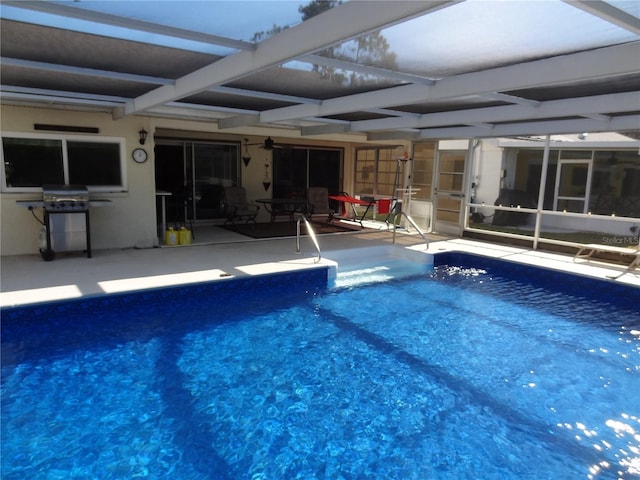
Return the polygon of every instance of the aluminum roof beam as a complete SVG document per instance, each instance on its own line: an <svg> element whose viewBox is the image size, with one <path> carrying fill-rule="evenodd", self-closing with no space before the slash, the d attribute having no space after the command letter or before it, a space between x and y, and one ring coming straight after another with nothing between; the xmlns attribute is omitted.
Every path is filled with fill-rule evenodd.
<svg viewBox="0 0 640 480"><path fill-rule="evenodd" d="M606 2L598 0L562 0L567 4L587 12L629 31L640 36L640 19L621 10Z"/></svg>
<svg viewBox="0 0 640 480"><path fill-rule="evenodd" d="M407 85L326 100L319 105L299 105L262 112L260 118L263 123L310 116L319 117L369 109L375 107L384 107L389 108L399 105L455 98L462 96L476 95L529 88L558 85L566 83L640 72L640 65L637 61L640 42L601 48L601 49L556 57L448 77L438 81L435 85Z"/></svg>
<svg viewBox="0 0 640 480"><path fill-rule="evenodd" d="M175 85L166 85L138 97L127 104L121 114L128 115L200 92L216 85L221 85L250 74L320 50L329 46L428 12L438 10L460 2L454 1L435 1L431 2L395 1L392 8L384 2L372 2L353 0L327 11L302 23L284 31L259 43L254 51L242 51L224 58L176 80Z"/></svg>
<svg viewBox="0 0 640 480"><path fill-rule="evenodd" d="M640 115L623 115L606 120L586 119L556 120L535 122L528 122L496 125L490 128L467 126L457 126L426 129L403 136L398 136L399 132L389 131L367 134L368 141L378 141L402 138L409 140L431 139L508 137L515 136L544 135L550 132L563 133L601 132L637 130L640 123Z"/></svg>
<svg viewBox="0 0 640 480"><path fill-rule="evenodd" d="M417 118L393 118L352 122L350 130L360 132L365 131L388 130L399 128L426 128L437 126L483 123L494 123L529 120L534 121L553 118L574 116L597 117L601 120L608 120L608 116L601 113L613 113L636 112L640 111L640 91L623 93L539 102L533 106L527 105L511 105L442 112L422 115Z"/></svg>
<svg viewBox="0 0 640 480"><path fill-rule="evenodd" d="M142 21L78 8L65 6L51 2L22 0L4 0L2 5L70 18L130 29L203 43L222 46L240 50L254 50L256 45L252 43L204 33L191 30L187 30L155 23Z"/></svg>

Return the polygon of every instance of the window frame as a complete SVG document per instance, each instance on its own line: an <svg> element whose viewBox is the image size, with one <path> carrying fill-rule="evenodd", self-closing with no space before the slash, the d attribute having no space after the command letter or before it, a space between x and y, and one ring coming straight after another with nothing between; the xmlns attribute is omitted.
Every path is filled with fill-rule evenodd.
<svg viewBox="0 0 640 480"><path fill-rule="evenodd" d="M287 197L292 194L302 197L306 196L306 190L310 187L328 187L330 195L342 191L344 181L343 177L345 148L339 147L329 147L306 145L288 145L282 150L290 150L292 154L290 159L280 157L280 153L273 153L271 167L272 196L282 196L280 184L282 180L288 178L286 174L295 174L294 169L297 167L304 177L304 184L292 182L291 187L283 196ZM317 156L327 152L332 152L328 155L337 154L338 158L330 158L327 163L339 162L336 170L337 176L329 175L320 181L317 177L312 177L312 172L318 168L324 161ZM285 162L291 162L287 165L288 173L283 169ZM299 154L299 158L296 158L295 153ZM294 181L294 176L289 178ZM295 190L302 187L302 190Z"/></svg>
<svg viewBox="0 0 640 480"><path fill-rule="evenodd" d="M594 207L598 202L598 196L607 194L599 190L597 174L604 174L604 178L610 179L615 173L615 167L603 165L607 158L622 155L623 177L628 175L624 167L629 170L640 170L640 159L634 163L625 165L625 154L636 156L636 150L616 147L608 148L603 147L577 148L572 146L562 147L551 147L549 154L548 173L545 188L545 196L542 208L542 212L564 212L564 208L558 206L557 190L559 181L558 174L562 165L573 163L589 163L588 168L585 188L584 209L580 212L571 212L586 215L620 216L626 218L638 218L627 215L619 210L619 205L624 205L625 201L636 196L629 193L632 189L625 190L621 179L619 194L613 196L613 200L618 205L607 211L594 211ZM512 189L523 190L538 198L540 190L540 179L535 176L532 180L535 191L530 191L528 185L531 165L542 165L543 148L538 147L505 147L505 159L513 155L515 175ZM532 159L531 152L538 156ZM630 179L629 182L636 183L635 179ZM520 155L526 155L523 159Z"/></svg>
<svg viewBox="0 0 640 480"><path fill-rule="evenodd" d="M394 156L398 150L398 146L365 146L356 148L354 162L354 194L360 196L378 198L382 198L389 197L394 198L396 194L393 183L389 183L392 177L395 179L398 155ZM364 173L364 169L359 169L359 161L368 162L373 162L373 170L372 192L366 192L358 190L358 186L364 184L360 175ZM373 159L366 158L361 159L359 154L367 151L367 155L373 154ZM404 170L400 169L401 178L398 179L402 187L404 183ZM382 192L388 188L384 187L391 187L391 193ZM393 169L389 170L383 167L393 166ZM388 159L386 154L388 152Z"/></svg>
<svg viewBox="0 0 640 480"><path fill-rule="evenodd" d="M119 156L120 175L121 185L87 185L88 190L92 192L115 193L128 192L126 152L126 143L124 137L113 137L90 135L77 135L71 134L67 135L38 133L12 132L6 131L1 134L0 141L4 142L4 138L18 138L40 140L53 140L61 142L64 181L69 184L69 163L67 143L72 142L96 143L111 144L118 144ZM5 169L4 147L0 144L0 160L2 160L2 168L0 168L0 191L3 193L37 193L42 192L42 187L8 187Z"/></svg>

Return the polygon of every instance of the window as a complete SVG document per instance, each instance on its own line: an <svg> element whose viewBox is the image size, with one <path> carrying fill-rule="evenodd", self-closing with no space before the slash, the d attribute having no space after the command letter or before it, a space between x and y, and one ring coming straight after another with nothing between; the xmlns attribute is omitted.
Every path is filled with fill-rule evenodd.
<svg viewBox="0 0 640 480"><path fill-rule="evenodd" d="M116 143L80 142L72 141L68 141L67 145L69 172L69 183L74 184L98 186L104 186L121 185L120 150L120 145Z"/></svg>
<svg viewBox="0 0 640 480"><path fill-rule="evenodd" d="M49 183L59 184L64 182L64 171L62 149L62 142L58 140L50 140L15 138L3 138L3 149L5 170L6 186L10 188L21 187L39 187L44 184Z"/></svg>
<svg viewBox="0 0 640 480"><path fill-rule="evenodd" d="M376 187L376 157L377 151L374 149L360 149L356 151L355 180L355 194L373 195Z"/></svg>
<svg viewBox="0 0 640 480"><path fill-rule="evenodd" d="M413 180L412 185L416 192L415 198L422 200L431 200L433 189L433 176L436 147L436 142L420 142L413 145Z"/></svg>
<svg viewBox="0 0 640 480"><path fill-rule="evenodd" d="M397 148L393 147L379 148L364 148L356 150L356 157L355 194L367 196L382 196L393 197L395 188L401 188L403 179L403 167L398 160L399 154Z"/></svg>
<svg viewBox="0 0 640 480"><path fill-rule="evenodd" d="M2 137L2 153L4 165L2 191L29 191L40 188L44 184L76 184L85 185L94 190L125 190L125 181L122 152L124 143L121 139L91 138L62 138L50 137L36 138L12 134Z"/></svg>

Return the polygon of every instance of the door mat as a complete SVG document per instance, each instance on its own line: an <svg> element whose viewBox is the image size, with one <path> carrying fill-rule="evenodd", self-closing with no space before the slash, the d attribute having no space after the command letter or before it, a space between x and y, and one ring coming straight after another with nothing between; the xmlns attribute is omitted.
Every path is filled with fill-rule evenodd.
<svg viewBox="0 0 640 480"><path fill-rule="evenodd" d="M275 222L273 223L257 223L226 225L219 227L221 228L253 238L258 239L296 236L296 222ZM354 228L343 225L331 223L310 222L314 232L317 235L346 232L360 231L360 227ZM308 234L305 224L302 222L300 230L301 236L307 236Z"/></svg>

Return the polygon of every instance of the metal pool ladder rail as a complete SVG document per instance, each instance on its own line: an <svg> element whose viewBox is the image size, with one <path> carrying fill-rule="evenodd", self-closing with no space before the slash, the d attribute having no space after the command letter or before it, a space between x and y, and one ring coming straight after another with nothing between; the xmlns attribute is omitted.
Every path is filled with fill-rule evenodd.
<svg viewBox="0 0 640 480"><path fill-rule="evenodd" d="M393 243L395 243L395 237L397 225L396 224L396 220L399 215L404 216L409 223L415 228L425 242L426 244L425 250L428 250L429 246L429 241L427 238L411 217L404 212L400 211L394 215L393 220Z"/></svg>
<svg viewBox="0 0 640 480"><path fill-rule="evenodd" d="M296 225L296 252L300 254L300 229L301 221L304 220L308 232L317 251L318 255L317 259L314 260L314 263L319 263L321 259L321 253L320 249L315 233L306 217L303 215L299 215Z"/></svg>

